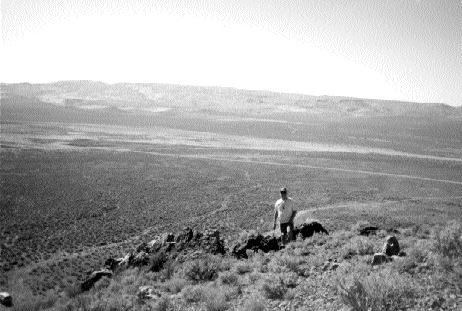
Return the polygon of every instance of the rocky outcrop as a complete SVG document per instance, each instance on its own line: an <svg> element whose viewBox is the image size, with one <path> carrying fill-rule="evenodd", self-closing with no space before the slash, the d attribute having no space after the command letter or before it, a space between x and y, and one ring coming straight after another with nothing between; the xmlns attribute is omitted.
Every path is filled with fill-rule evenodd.
<svg viewBox="0 0 462 311"><path fill-rule="evenodd" d="M0 304L5 306L8 307L12 307L13 305L13 300L11 295L7 292L0 292Z"/></svg>
<svg viewBox="0 0 462 311"><path fill-rule="evenodd" d="M327 234L328 236L328 232L319 222L313 221L308 221L298 226L294 229L294 232L295 236L299 235L303 238L307 238L313 236L315 232L316 233L320 233Z"/></svg>
<svg viewBox="0 0 462 311"><path fill-rule="evenodd" d="M107 269L103 269L101 270L92 272L88 278L81 284L81 291L87 291L92 288L97 281L104 277L112 277L113 273L113 272Z"/></svg>
<svg viewBox="0 0 462 311"><path fill-rule="evenodd" d="M203 232L195 231L187 226L176 234L170 233L165 233L156 237L149 242L144 242L139 245L134 252L129 253L121 258L110 258L106 260L105 265L107 269L113 271L122 266L135 267L139 267L148 265L154 256L161 253L165 255L167 259L187 260L189 256L184 256L184 254L208 253L213 254L226 254L224 242L218 230L207 230Z"/></svg>
<svg viewBox="0 0 462 311"><path fill-rule="evenodd" d="M386 242L384 244L382 249L382 253L384 253L388 256L399 255L400 253L400 247L397 238L394 236L389 236L386 238Z"/></svg>
<svg viewBox="0 0 462 311"><path fill-rule="evenodd" d="M260 250L264 252L275 251L279 250L281 247L279 240L273 236L264 236L261 234L252 234L244 240L238 242L233 246L231 248L231 254L237 258L247 258L247 252L248 250L252 251L256 251Z"/></svg>
<svg viewBox="0 0 462 311"><path fill-rule="evenodd" d="M231 254L237 258L247 258L247 251L261 251L265 252L273 251L277 251L282 248L282 245L278 238L273 236L258 234L252 234L245 239L236 243L230 248ZM312 236L316 233L328 234L328 231L319 223L315 221L308 221L294 228L294 236L300 236L303 238L307 238Z"/></svg>

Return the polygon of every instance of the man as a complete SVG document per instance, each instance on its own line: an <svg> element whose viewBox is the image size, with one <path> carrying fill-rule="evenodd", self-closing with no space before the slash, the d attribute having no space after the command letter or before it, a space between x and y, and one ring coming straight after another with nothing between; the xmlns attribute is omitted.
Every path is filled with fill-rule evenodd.
<svg viewBox="0 0 462 311"><path fill-rule="evenodd" d="M294 219L297 211L291 198L288 197L288 193L286 187L280 189L281 199L277 200L275 204L275 210L274 217L273 230L277 229L276 228L276 222L279 217L281 235L282 233L282 241L285 245L288 240L295 240L294 231ZM287 230L289 227L289 236L287 236Z"/></svg>

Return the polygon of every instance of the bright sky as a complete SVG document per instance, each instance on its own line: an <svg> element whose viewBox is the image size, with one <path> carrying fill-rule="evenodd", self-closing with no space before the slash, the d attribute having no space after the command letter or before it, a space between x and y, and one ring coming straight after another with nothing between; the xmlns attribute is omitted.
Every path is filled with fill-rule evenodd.
<svg viewBox="0 0 462 311"><path fill-rule="evenodd" d="M2 36L0 78L2 82L48 82L79 79L109 82L143 82L227 86L250 89L260 89L316 95L338 95L429 102L441 102L453 105L462 105L462 0L289 0L239 0L168 1L158 0L1 0Z"/></svg>

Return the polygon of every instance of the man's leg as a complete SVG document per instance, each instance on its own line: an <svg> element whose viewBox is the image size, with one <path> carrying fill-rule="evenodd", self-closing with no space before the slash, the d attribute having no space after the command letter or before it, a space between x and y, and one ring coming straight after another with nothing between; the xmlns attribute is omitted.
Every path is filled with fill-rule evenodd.
<svg viewBox="0 0 462 311"><path fill-rule="evenodd" d="M290 222L288 225L290 231L289 232L289 240L291 241L295 241L294 229L294 225L293 222Z"/></svg>
<svg viewBox="0 0 462 311"><path fill-rule="evenodd" d="M289 241L286 240L288 240L287 231L288 224L286 223L280 223L281 237L282 243L285 244Z"/></svg>

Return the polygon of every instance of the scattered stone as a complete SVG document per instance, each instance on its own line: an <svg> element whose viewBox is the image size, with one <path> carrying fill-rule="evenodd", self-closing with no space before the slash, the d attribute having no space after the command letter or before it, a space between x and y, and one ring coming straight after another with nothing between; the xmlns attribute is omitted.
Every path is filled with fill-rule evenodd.
<svg viewBox="0 0 462 311"><path fill-rule="evenodd" d="M140 286L138 291L137 293L137 297L142 300L152 299L156 299L161 297L161 294L157 291L151 286Z"/></svg>
<svg viewBox="0 0 462 311"><path fill-rule="evenodd" d="M7 292L0 292L0 304L1 304L7 307L12 307L13 305L13 300L11 295Z"/></svg>
<svg viewBox="0 0 462 311"><path fill-rule="evenodd" d="M314 233L323 233L328 235L329 234L327 230L319 223L315 221L310 221L302 224L298 226L294 229L294 232L295 236L300 235L304 238L312 237Z"/></svg>
<svg viewBox="0 0 462 311"><path fill-rule="evenodd" d="M382 249L382 253L384 253L388 256L398 255L400 253L400 249L398 241L396 237L394 236L388 236L386 239L386 241Z"/></svg>
<svg viewBox="0 0 462 311"><path fill-rule="evenodd" d="M330 261L326 261L328 262L325 262L322 268L322 271L332 271L337 269L340 265L339 263Z"/></svg>
<svg viewBox="0 0 462 311"><path fill-rule="evenodd" d="M366 226L358 229L359 233L359 235L367 236L371 235L375 235L379 229L377 226Z"/></svg>
<svg viewBox="0 0 462 311"><path fill-rule="evenodd" d="M87 291L92 288L97 281L104 277L112 277L113 273L113 272L107 269L106 269L101 270L92 272L88 278L81 284L81 290L83 291Z"/></svg>
<svg viewBox="0 0 462 311"><path fill-rule="evenodd" d="M386 255L387 254L381 253L375 253L373 257L372 264L372 266L378 265L391 261L391 258Z"/></svg>

